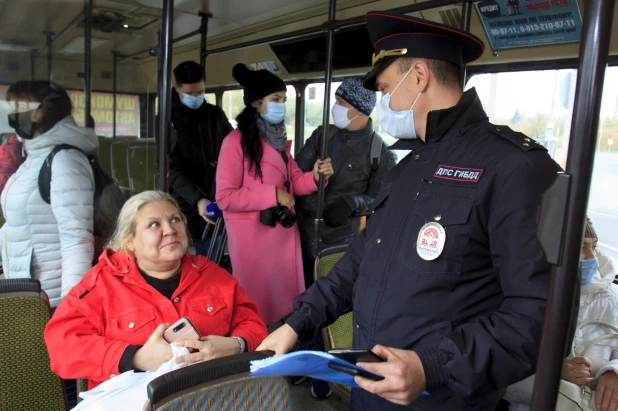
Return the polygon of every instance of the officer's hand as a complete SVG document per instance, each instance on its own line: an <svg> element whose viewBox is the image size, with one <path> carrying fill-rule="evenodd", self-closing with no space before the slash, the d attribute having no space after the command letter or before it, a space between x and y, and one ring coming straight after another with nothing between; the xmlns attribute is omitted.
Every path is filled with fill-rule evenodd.
<svg viewBox="0 0 618 411"><path fill-rule="evenodd" d="M596 389L596 393L595 397L596 407L602 411L616 411L618 408L618 375L613 371L608 371L599 377Z"/></svg>
<svg viewBox="0 0 618 411"><path fill-rule="evenodd" d="M206 208L211 202L207 199L203 198L197 201L198 214L208 223L213 225L216 223L212 220L211 220L207 213Z"/></svg>
<svg viewBox="0 0 618 411"><path fill-rule="evenodd" d="M396 404L406 406L418 398L422 394L426 387L425 373L419 357L414 351L403 350L377 345L371 350L377 355L386 361L379 363L357 363L357 365L371 372L384 376L386 378L381 381L373 381L359 377L355 377L355 380L360 387L371 393L376 394L389 401Z"/></svg>
<svg viewBox="0 0 618 411"><path fill-rule="evenodd" d="M592 383L595 379L591 377L591 364L590 360L584 357L571 357L564 360L562 371L561 378L572 383L579 385L587 385Z"/></svg>
<svg viewBox="0 0 618 411"><path fill-rule="evenodd" d="M261 344L257 347L256 351L270 350L275 352L276 355L282 355L287 353L295 347L298 341L299 337L296 333L288 324L284 324L264 339Z"/></svg>
<svg viewBox="0 0 618 411"><path fill-rule="evenodd" d="M354 211L352 207L344 199L340 199L325 209L323 218L327 225L334 227L338 227L346 224L349 219L352 215Z"/></svg>

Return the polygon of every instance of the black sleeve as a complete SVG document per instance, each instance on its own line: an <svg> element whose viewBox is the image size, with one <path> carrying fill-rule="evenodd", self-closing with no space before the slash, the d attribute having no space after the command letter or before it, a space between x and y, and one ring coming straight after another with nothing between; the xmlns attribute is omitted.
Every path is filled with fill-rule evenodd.
<svg viewBox="0 0 618 411"><path fill-rule="evenodd" d="M463 324L441 338L437 346L417 351L426 373L427 388L446 386L466 397L475 392L485 392L499 390L534 373L537 360L549 289L551 268L546 259L537 235L537 217L542 194L554 182L559 166L543 151L529 152L530 160L520 165L508 175L497 178L488 213L487 228L493 265L505 297L503 304L490 316L476 318L474 322Z"/></svg>
<svg viewBox="0 0 618 411"><path fill-rule="evenodd" d="M170 173L169 177L170 185L173 189L173 191L179 195L193 207L196 207L198 201L203 198L207 198L207 194L193 181L186 169L186 161L180 150L179 145L181 144L179 140L170 157Z"/></svg>
<svg viewBox="0 0 618 411"><path fill-rule="evenodd" d="M225 113L221 108L217 107L219 113L221 124L221 131L218 136L221 141L229 134L233 131L233 128L228 119Z"/></svg>
<svg viewBox="0 0 618 411"><path fill-rule="evenodd" d="M129 345L125 350L120 359L118 369L122 373L133 370L139 373L139 370L135 370L132 363L132 360L137 350L143 346L141 345Z"/></svg>
<svg viewBox="0 0 618 411"><path fill-rule="evenodd" d="M396 156L383 142L380 161L378 169L372 174L366 193L357 195L350 196L345 198L345 201L353 208L354 212L353 217L361 216L370 214L372 204L380 188L388 173L396 164Z"/></svg>
<svg viewBox="0 0 618 411"><path fill-rule="evenodd" d="M355 238L345 254L330 271L328 276L318 279L309 289L294 300L294 312L286 322L300 336L311 336L318 330L332 323L341 315L349 311L352 305L353 293L353 288L359 274L359 268L364 254L366 237L366 230L362 230Z"/></svg>
<svg viewBox="0 0 618 411"><path fill-rule="evenodd" d="M304 172L307 172L313 170L314 164L317 159L317 144L316 142L322 127L318 127L312 134L295 157L295 160L300 169Z"/></svg>

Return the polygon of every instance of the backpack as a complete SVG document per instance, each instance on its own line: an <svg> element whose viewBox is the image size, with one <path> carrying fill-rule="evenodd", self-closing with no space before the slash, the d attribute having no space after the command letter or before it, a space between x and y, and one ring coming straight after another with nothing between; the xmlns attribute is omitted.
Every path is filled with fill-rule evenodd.
<svg viewBox="0 0 618 411"><path fill-rule="evenodd" d="M52 163L55 156L59 151L72 149L78 151L86 156L92 168L95 184L95 189L93 202L94 208L94 215L93 215L94 227L93 235L100 238L94 240L107 240L112 234L117 218L124 203L127 199L126 195L114 182L113 178L108 175L101 167L97 156L92 154L88 154L77 147L67 144L61 144L54 147L45 160L40 170L38 178L38 183L40 195L46 203L50 204L50 190L52 174ZM98 257L97 253L94 257Z"/></svg>
<svg viewBox="0 0 618 411"><path fill-rule="evenodd" d="M369 157L372 171L375 172L379 167L381 157L382 145L383 141L381 137L374 131L371 138L370 149ZM326 138L326 145L329 142L339 129L335 126L330 126L327 133Z"/></svg>

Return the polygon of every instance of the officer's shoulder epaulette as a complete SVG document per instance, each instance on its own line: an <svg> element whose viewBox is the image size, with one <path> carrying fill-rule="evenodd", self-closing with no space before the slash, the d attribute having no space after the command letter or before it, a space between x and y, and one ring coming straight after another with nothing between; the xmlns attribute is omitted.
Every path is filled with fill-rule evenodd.
<svg viewBox="0 0 618 411"><path fill-rule="evenodd" d="M491 125L490 130L501 137L504 138L514 144L522 150L526 152L533 150L543 150L547 151L547 148L539 142L529 137L522 133L513 130L507 126L501 125Z"/></svg>

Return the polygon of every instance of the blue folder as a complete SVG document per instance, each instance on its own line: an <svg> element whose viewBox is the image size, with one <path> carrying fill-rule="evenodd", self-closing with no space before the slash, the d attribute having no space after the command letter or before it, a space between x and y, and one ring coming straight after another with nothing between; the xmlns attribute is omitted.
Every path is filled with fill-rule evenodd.
<svg viewBox="0 0 618 411"><path fill-rule="evenodd" d="M327 353L319 351L298 351L293 353L252 361L251 364L250 375L255 376L305 376L348 386L355 388L360 388L354 380L354 376L329 368L329 363L332 362L355 369L363 370L362 368Z"/></svg>

